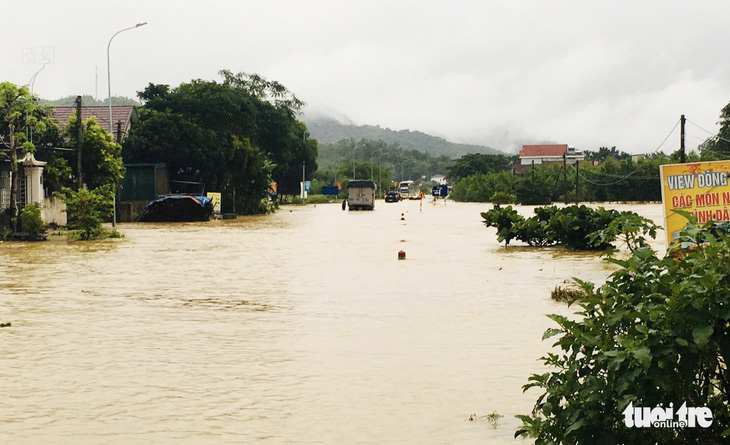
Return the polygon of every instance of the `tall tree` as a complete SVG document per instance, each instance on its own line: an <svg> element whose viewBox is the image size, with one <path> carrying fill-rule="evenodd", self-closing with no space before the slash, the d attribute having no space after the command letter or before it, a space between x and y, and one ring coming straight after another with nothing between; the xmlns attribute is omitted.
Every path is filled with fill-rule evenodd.
<svg viewBox="0 0 730 445"><path fill-rule="evenodd" d="M27 87L20 87L9 82L1 82L0 87L0 144L4 149L1 153L9 158L12 177L10 192L10 215L14 225L17 220L17 200L18 152L33 152L36 148L28 136L32 130L42 131L46 129L45 119L39 119L37 111L37 98L30 93Z"/></svg>
<svg viewBox="0 0 730 445"><path fill-rule="evenodd" d="M702 160L707 160L730 159L730 103L728 103L721 111L718 122L720 129L717 135L711 137L704 141L699 147Z"/></svg>
<svg viewBox="0 0 730 445"><path fill-rule="evenodd" d="M296 193L303 161L310 176L316 171L317 141L310 138L306 126L296 120L296 111L302 103L277 82L269 82L259 76L242 74L235 75L223 70L224 82L196 80L173 89L166 85L150 85L138 95L146 104L140 111L140 119L125 142L123 153L125 162L162 162L167 164L171 178L178 179L184 176L202 182L207 190L219 190L224 193L224 206L234 201L236 212L256 213L261 211L260 201L266 197L271 176L279 183L279 193Z"/></svg>
<svg viewBox="0 0 730 445"><path fill-rule="evenodd" d="M109 185L114 189L118 186L124 175L124 169L121 154L121 145L114 142L112 134L108 132L98 124L97 119L93 116L83 122L82 143L82 157L83 161L82 176L88 188L93 190L100 186ZM78 121L76 115L72 115L66 128L67 142L68 147L77 147L78 133L77 129ZM78 177L78 172L74 171L74 175Z"/></svg>

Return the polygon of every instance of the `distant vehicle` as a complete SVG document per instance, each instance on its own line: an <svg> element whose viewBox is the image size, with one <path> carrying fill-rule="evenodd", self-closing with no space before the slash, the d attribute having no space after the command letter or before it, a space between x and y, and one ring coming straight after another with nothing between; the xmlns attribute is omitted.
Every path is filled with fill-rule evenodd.
<svg viewBox="0 0 730 445"><path fill-rule="evenodd" d="M398 191L390 190L387 194L385 198L385 202L397 202L401 200L401 199L400 195Z"/></svg>
<svg viewBox="0 0 730 445"><path fill-rule="evenodd" d="M176 195L169 195L154 200L148 203L140 214L135 220L137 222L179 222L202 221L208 221L213 213L213 207L212 198L204 196Z"/></svg>
<svg viewBox="0 0 730 445"><path fill-rule="evenodd" d="M376 184L372 181L366 180L350 180L348 183L348 197L347 202L349 210L374 210Z"/></svg>
<svg viewBox="0 0 730 445"><path fill-rule="evenodd" d="M416 197L419 193L418 187L414 181L410 180L400 181L398 190L401 196L401 199L408 199L412 197Z"/></svg>

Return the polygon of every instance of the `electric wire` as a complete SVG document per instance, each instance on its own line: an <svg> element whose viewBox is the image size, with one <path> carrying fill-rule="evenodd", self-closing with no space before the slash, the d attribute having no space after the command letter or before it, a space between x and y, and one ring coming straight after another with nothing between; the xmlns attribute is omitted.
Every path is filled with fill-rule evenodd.
<svg viewBox="0 0 730 445"><path fill-rule="evenodd" d="M678 120L672 129L659 146L651 153L650 154L652 155L656 154L659 150L669 138L676 129L680 122L680 120Z"/></svg>
<svg viewBox="0 0 730 445"><path fill-rule="evenodd" d="M722 137L717 134L711 132L701 127L693 122L689 120L687 120L687 121L699 129L706 132L707 133L718 139L728 142L730 142L730 140L727 139Z"/></svg>

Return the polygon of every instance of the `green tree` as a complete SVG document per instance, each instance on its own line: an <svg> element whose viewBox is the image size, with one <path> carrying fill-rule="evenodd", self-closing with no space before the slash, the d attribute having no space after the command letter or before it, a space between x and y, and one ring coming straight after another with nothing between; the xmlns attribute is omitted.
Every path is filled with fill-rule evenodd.
<svg viewBox="0 0 730 445"><path fill-rule="evenodd" d="M512 171L514 163L519 158L516 156L480 154L467 154L456 160L452 161L452 164L446 168L447 177L454 181L478 173L489 173L507 171Z"/></svg>
<svg viewBox="0 0 730 445"><path fill-rule="evenodd" d="M37 97L32 95L26 87L20 87L8 82L1 82L0 87L0 144L4 149L0 154L9 159L12 177L16 178L18 174L18 152L35 152L35 146L29 136L34 131L42 133L46 131L47 116L43 109L39 110ZM17 228L17 181L11 181L10 196L10 216L11 224Z"/></svg>
<svg viewBox="0 0 730 445"><path fill-rule="evenodd" d="M710 137L701 144L699 148L702 161L730 159L730 102L721 110L718 122L720 129L717 135Z"/></svg>
<svg viewBox="0 0 730 445"><path fill-rule="evenodd" d="M596 152L588 150L584 150L584 156L585 160L592 161L598 161L600 164L610 158L617 161L621 161L626 160L631 158L631 155L625 152L617 150L618 149L614 146L609 149L608 147L599 147L598 151Z"/></svg>
<svg viewBox="0 0 730 445"><path fill-rule="evenodd" d="M244 213L257 213L262 211L261 202L267 195L272 178L277 181L280 194L298 193L302 162L306 164L308 178L316 171L317 142L309 137L306 127L296 119L296 112L302 103L277 82L269 82L257 75L235 74L223 70L224 82L195 80L173 89L166 85L149 85L139 96L146 104L140 111L140 119L125 142L123 151L125 162L155 162L166 163L172 179L203 182L206 190L217 190L224 193L224 205L229 205L228 210Z"/></svg>
<svg viewBox="0 0 730 445"><path fill-rule="evenodd" d="M101 237L104 233L102 226L103 219L111 216L114 194L114 190L111 184L107 184L91 190L74 190L69 188L65 188L58 195L66 205L67 209L67 227L71 229L77 229L79 238L83 240L89 240Z"/></svg>
<svg viewBox="0 0 730 445"><path fill-rule="evenodd" d="M82 170L82 177L90 190L107 184L113 187L118 186L125 173L122 161L121 152L121 145L113 142L113 136L97 123L96 118L92 116L83 123L82 142L82 157L83 161ZM76 115L72 115L66 128L67 146L77 148L78 134L78 120ZM67 170L68 162L60 163L53 165L61 174ZM76 163L73 163L72 170L77 178ZM52 171L56 175L56 170Z"/></svg>

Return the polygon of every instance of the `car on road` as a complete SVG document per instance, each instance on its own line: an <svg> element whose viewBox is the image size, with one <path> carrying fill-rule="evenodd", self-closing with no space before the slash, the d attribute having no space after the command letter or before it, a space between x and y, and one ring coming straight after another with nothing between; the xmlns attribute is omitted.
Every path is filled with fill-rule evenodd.
<svg viewBox="0 0 730 445"><path fill-rule="evenodd" d="M397 202L401 200L402 199L398 191L389 191L386 196L385 198L385 202Z"/></svg>

